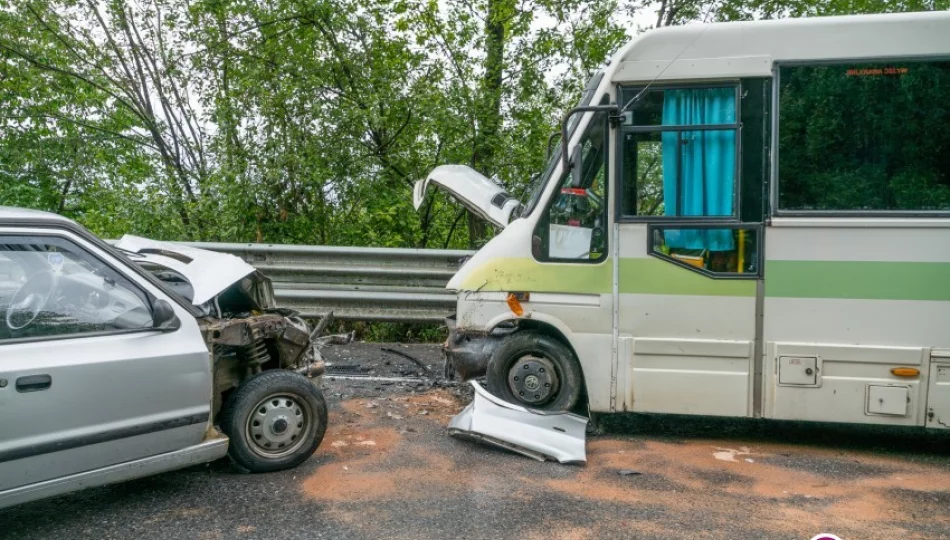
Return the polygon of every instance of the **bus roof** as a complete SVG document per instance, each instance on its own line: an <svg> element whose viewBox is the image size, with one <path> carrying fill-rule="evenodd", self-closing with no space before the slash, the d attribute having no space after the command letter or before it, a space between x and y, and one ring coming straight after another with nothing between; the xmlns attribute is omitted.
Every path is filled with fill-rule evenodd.
<svg viewBox="0 0 950 540"><path fill-rule="evenodd" d="M783 61L852 60L876 60L922 58L942 58L950 60L950 12L920 12L915 13L823 17L688 25L662 28L646 32L630 42L615 55L608 69L612 83L643 83L655 79L667 81L771 76L773 63Z"/></svg>

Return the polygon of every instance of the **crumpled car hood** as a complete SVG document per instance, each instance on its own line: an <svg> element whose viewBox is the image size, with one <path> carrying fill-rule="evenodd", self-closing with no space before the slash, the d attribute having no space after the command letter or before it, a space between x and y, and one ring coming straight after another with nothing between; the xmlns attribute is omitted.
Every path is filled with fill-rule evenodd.
<svg viewBox="0 0 950 540"><path fill-rule="evenodd" d="M210 251L174 243L158 241L132 235L125 235L114 244L117 248L134 253L139 257L154 264L165 267L179 273L190 282L194 292L192 303L197 306L203 305L235 283L255 272L255 268L240 258L233 255Z"/></svg>
<svg viewBox="0 0 950 540"><path fill-rule="evenodd" d="M420 180L413 187L413 204L417 210L422 206L429 183L436 184L450 194L461 204L474 213L498 227L503 228L516 216L516 210L521 209L521 203L485 176L465 165L444 165L434 168L425 180Z"/></svg>

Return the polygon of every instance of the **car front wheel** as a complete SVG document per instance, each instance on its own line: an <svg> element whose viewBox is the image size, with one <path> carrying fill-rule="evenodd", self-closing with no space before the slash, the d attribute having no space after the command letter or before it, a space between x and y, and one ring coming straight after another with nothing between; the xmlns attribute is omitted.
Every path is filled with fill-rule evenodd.
<svg viewBox="0 0 950 540"><path fill-rule="evenodd" d="M306 377L292 372L275 370L261 373L244 382L230 397L221 418L221 429L230 437L229 456L240 466L252 472L269 472L295 467L310 457L322 441L327 427L327 408L323 395Z"/></svg>

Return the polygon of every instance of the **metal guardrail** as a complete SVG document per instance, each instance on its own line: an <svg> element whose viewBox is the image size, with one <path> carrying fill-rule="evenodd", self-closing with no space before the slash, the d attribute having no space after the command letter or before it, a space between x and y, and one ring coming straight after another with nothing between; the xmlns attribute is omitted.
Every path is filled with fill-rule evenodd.
<svg viewBox="0 0 950 540"><path fill-rule="evenodd" d="M440 323L455 310L456 298L454 293L443 289L463 260L474 252L457 250L366 248L269 244L209 243L184 243L194 247L236 255L242 258L272 280L279 306L295 309L305 317L319 317L331 311L336 319L368 321Z"/></svg>

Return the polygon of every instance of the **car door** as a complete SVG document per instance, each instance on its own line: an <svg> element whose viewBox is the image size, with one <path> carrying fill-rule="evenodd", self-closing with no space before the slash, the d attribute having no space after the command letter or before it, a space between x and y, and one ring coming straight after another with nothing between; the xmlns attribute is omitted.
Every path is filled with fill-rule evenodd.
<svg viewBox="0 0 950 540"><path fill-rule="evenodd" d="M73 232L36 228L0 227L0 446L0 494L7 490L185 448L202 442L210 423L211 382L210 359L194 316L123 261ZM181 323L175 330L153 328L153 306L161 300L169 302Z"/></svg>

